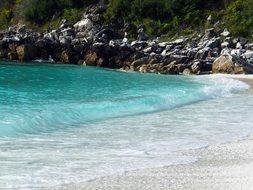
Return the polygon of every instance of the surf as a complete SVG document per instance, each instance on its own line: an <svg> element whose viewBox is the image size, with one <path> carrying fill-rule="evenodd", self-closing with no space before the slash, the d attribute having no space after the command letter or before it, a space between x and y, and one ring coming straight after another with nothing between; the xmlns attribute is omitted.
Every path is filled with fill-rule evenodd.
<svg viewBox="0 0 253 190"><path fill-rule="evenodd" d="M48 133L73 127L83 126L82 125L112 118L144 114L166 110L214 98L226 96L247 89L247 85L241 82L232 79L208 77L164 76L158 75L131 73L125 73L95 68L60 65L41 65L33 66L24 64L18 65L5 64L0 66L0 137L16 136L27 134Z"/></svg>

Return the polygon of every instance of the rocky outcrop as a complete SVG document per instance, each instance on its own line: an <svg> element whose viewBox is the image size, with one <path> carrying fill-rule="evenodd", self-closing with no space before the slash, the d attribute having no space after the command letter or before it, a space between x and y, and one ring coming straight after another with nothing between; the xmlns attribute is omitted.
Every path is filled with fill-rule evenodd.
<svg viewBox="0 0 253 190"><path fill-rule="evenodd" d="M84 58L84 60L86 64L86 65L95 66L97 65L97 62L99 58L98 57L96 53L96 52L89 51L89 53L88 51Z"/></svg>
<svg viewBox="0 0 253 190"><path fill-rule="evenodd" d="M21 45L16 48L16 52L19 60L21 61L28 60L34 60L40 58L41 56L39 48L31 44L24 44L26 45Z"/></svg>
<svg viewBox="0 0 253 190"><path fill-rule="evenodd" d="M236 55L235 55L226 54L222 55L214 61L212 68L212 72L214 73L218 73L235 74L244 74L253 73L253 65L247 62L238 56Z"/></svg>
<svg viewBox="0 0 253 190"><path fill-rule="evenodd" d="M42 59L68 64L74 64L105 67L116 69L135 71L143 73L172 74L197 74L224 73L253 73L252 65L253 63L253 44L242 38L231 38L229 30L219 31L215 27L206 30L203 34L199 34L188 37L182 37L166 42L159 42L159 39L149 40L142 25L137 28L138 39L132 41L128 39L128 29L127 24L121 23L114 23L110 25L103 25L100 16L101 10L104 6L91 6L84 15L82 20L71 26L67 20L63 20L59 28L43 33L39 33L29 30L23 25L18 25L0 33L0 59L21 60L19 61Z"/></svg>
<svg viewBox="0 0 253 190"><path fill-rule="evenodd" d="M234 74L235 72L235 67L236 63L234 63L234 62L231 55L223 55L221 56L214 61L212 68L212 72L215 73L223 73Z"/></svg>

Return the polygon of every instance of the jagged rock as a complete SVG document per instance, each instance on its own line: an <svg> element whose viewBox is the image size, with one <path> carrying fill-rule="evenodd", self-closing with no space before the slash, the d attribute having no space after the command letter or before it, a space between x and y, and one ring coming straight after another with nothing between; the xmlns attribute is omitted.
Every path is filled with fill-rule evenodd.
<svg viewBox="0 0 253 190"><path fill-rule="evenodd" d="M142 73L147 73L147 65L143 65L139 68L139 72Z"/></svg>
<svg viewBox="0 0 253 190"><path fill-rule="evenodd" d="M213 49L212 49L208 52L207 59L211 58L215 58L219 57L220 53L220 48L215 48Z"/></svg>
<svg viewBox="0 0 253 190"><path fill-rule="evenodd" d="M183 70L182 74L185 75L189 75L193 74L191 70L192 69L187 68Z"/></svg>
<svg viewBox="0 0 253 190"><path fill-rule="evenodd" d="M97 66L101 67L105 65L106 62L104 58L99 58L96 62L96 66Z"/></svg>
<svg viewBox="0 0 253 190"><path fill-rule="evenodd" d="M69 27L69 22L65 19L64 18L61 22L59 29L63 29Z"/></svg>
<svg viewBox="0 0 253 190"><path fill-rule="evenodd" d="M59 42L64 45L70 45L72 40L74 39L70 36L60 36L59 38Z"/></svg>
<svg viewBox="0 0 253 190"><path fill-rule="evenodd" d="M153 53L160 54L163 52L163 48L156 47L152 47Z"/></svg>
<svg viewBox="0 0 253 190"><path fill-rule="evenodd" d="M54 41L58 41L59 39L59 31L57 30L53 30L50 32L51 36L51 40Z"/></svg>
<svg viewBox="0 0 253 190"><path fill-rule="evenodd" d="M202 66L203 65L202 62L198 61L196 61L192 64L191 69L191 71L196 74L199 74L201 72Z"/></svg>
<svg viewBox="0 0 253 190"><path fill-rule="evenodd" d="M70 50L66 50L62 52L61 55L61 62L69 64L77 64L78 57L75 57L74 52L73 52Z"/></svg>
<svg viewBox="0 0 253 190"><path fill-rule="evenodd" d="M241 53L241 49L235 49L231 50L231 54L230 52L231 55L241 56L242 52Z"/></svg>
<svg viewBox="0 0 253 190"><path fill-rule="evenodd" d="M247 50L243 55L246 59L250 59L253 58L253 51L251 50Z"/></svg>
<svg viewBox="0 0 253 190"><path fill-rule="evenodd" d="M98 14L90 14L90 17L91 21L96 23L97 22L100 20L100 15Z"/></svg>
<svg viewBox="0 0 253 190"><path fill-rule="evenodd" d="M63 51L61 55L61 62L64 63L69 63L70 61L70 56L67 51Z"/></svg>
<svg viewBox="0 0 253 190"><path fill-rule="evenodd" d="M162 51L164 52L161 53L161 56L166 57L167 51L166 49Z"/></svg>
<svg viewBox="0 0 253 190"><path fill-rule="evenodd" d="M106 26L104 27L98 32L94 35L94 38L96 42L108 43L111 40L116 38L117 37L118 37L113 28Z"/></svg>
<svg viewBox="0 0 253 190"><path fill-rule="evenodd" d="M87 47L83 46L83 45L78 44L73 46L73 50L80 53L84 51Z"/></svg>
<svg viewBox="0 0 253 190"><path fill-rule="evenodd" d="M158 44L160 46L158 47L165 48L166 48L167 44L168 45L170 44L167 42L162 42Z"/></svg>
<svg viewBox="0 0 253 190"><path fill-rule="evenodd" d="M7 58L8 54L7 49L0 49L0 59L4 59Z"/></svg>
<svg viewBox="0 0 253 190"><path fill-rule="evenodd" d="M221 42L221 47L222 49L227 48L231 45L230 44L229 42L223 42L222 44Z"/></svg>
<svg viewBox="0 0 253 190"><path fill-rule="evenodd" d="M238 43L239 41L241 45L244 49L244 46L248 43L248 39L241 37L239 37L238 39Z"/></svg>
<svg viewBox="0 0 253 190"><path fill-rule="evenodd" d="M231 55L233 59L233 60L235 63L235 71L238 71L234 73L236 74L238 73L242 74L240 73L247 74L253 74L253 64L250 63L246 61L240 57L235 55Z"/></svg>
<svg viewBox="0 0 253 190"><path fill-rule="evenodd" d="M145 41L133 41L131 44L131 46L137 50L138 51L140 51L148 46L148 43Z"/></svg>
<svg viewBox="0 0 253 190"><path fill-rule="evenodd" d="M246 44L245 47L245 48L249 50L253 50L253 43L248 43L250 44Z"/></svg>
<svg viewBox="0 0 253 190"><path fill-rule="evenodd" d="M83 65L86 66L86 62L84 60L80 60L76 63L79 65Z"/></svg>
<svg viewBox="0 0 253 190"><path fill-rule="evenodd" d="M228 55L223 55L216 59L213 64L212 71L214 73L221 73L234 74L238 74L253 73L253 65L249 64L243 60L239 57L234 55L232 55L226 54Z"/></svg>
<svg viewBox="0 0 253 190"><path fill-rule="evenodd" d="M6 58L7 58L8 54L8 50L7 52L8 47L8 43L4 42L5 41L0 40L0 57L1 59Z"/></svg>
<svg viewBox="0 0 253 190"><path fill-rule="evenodd" d="M86 64L91 66L95 66L96 64L96 62L98 59L97 53L92 51L88 51L84 58Z"/></svg>
<svg viewBox="0 0 253 190"><path fill-rule="evenodd" d="M197 50L193 49L189 49L187 53L186 54L190 59L194 59L195 55L197 54Z"/></svg>
<svg viewBox="0 0 253 190"><path fill-rule="evenodd" d="M177 39L169 43L171 45L182 45L185 41L185 39L181 38L179 39Z"/></svg>
<svg viewBox="0 0 253 190"><path fill-rule="evenodd" d="M152 47L149 47L145 49L142 51L145 53L151 53L152 51Z"/></svg>
<svg viewBox="0 0 253 190"><path fill-rule="evenodd" d="M9 43L14 42L20 42L20 38L17 36L13 36L15 37L4 37L2 40L6 42L11 42Z"/></svg>
<svg viewBox="0 0 253 190"><path fill-rule="evenodd" d="M212 71L214 73L225 73L230 74L234 73L234 67L235 67L234 63L232 59L232 56L228 55L223 55L221 56L215 60L213 64Z"/></svg>
<svg viewBox="0 0 253 190"><path fill-rule="evenodd" d="M212 65L215 60L216 59L211 59L207 60L202 60L201 63L200 74L204 74L202 73L207 74L211 74L212 69Z"/></svg>
<svg viewBox="0 0 253 190"><path fill-rule="evenodd" d="M198 47L198 43L194 40L189 42L188 42L186 46L186 48L193 49Z"/></svg>
<svg viewBox="0 0 253 190"><path fill-rule="evenodd" d="M8 47L11 52L16 52L16 48L17 48L19 44L17 43L8 43Z"/></svg>
<svg viewBox="0 0 253 190"><path fill-rule="evenodd" d="M141 65L143 65L148 64L149 60L150 62L149 57L143 57L139 59L134 61L134 62L131 63L131 67L132 66L135 68Z"/></svg>
<svg viewBox="0 0 253 190"><path fill-rule="evenodd" d="M118 40L110 40L109 42L109 46L114 47L119 47L120 45L120 41Z"/></svg>
<svg viewBox="0 0 253 190"><path fill-rule="evenodd" d="M229 48L225 48L221 50L220 55L226 55L231 54L231 49Z"/></svg>
<svg viewBox="0 0 253 190"><path fill-rule="evenodd" d="M138 27L138 36L139 40L131 42L127 35L128 31L136 31L135 27L130 28L124 25L123 19L118 18L117 22L104 26L100 20L101 11L100 4L103 8L106 3L102 0L99 4L88 7L84 15L84 18L73 26L66 20L63 21L58 29L49 31L44 35L31 31L27 30L25 26L19 28L16 26L5 32L0 32L0 58L4 58L26 60L31 60L40 58L47 59L51 57L56 61L60 61L64 63L85 64L89 65L137 71L145 73L146 72L168 74L176 74L180 73L189 74L198 74L207 73L212 70L216 72L237 73L250 72L251 64L253 61L253 44L247 44L247 40L242 38L232 39L229 32L225 30L221 33L216 27L205 30L205 35L199 34L188 38L182 37L171 42L161 42L157 39L147 41L147 36L145 35L143 26ZM223 57L228 54L232 59ZM220 55L222 55L220 59L215 59ZM210 65L214 62L214 66Z"/></svg>
<svg viewBox="0 0 253 190"><path fill-rule="evenodd" d="M50 41L58 41L59 39L59 35L60 35L58 30L52 30L51 32L44 34L44 37L43 38Z"/></svg>
<svg viewBox="0 0 253 190"><path fill-rule="evenodd" d="M26 25L22 24L18 24L18 28L17 26L16 31L18 34L25 34L26 32Z"/></svg>
<svg viewBox="0 0 253 190"><path fill-rule="evenodd" d="M43 60L50 60L50 54L48 53L50 53L49 50L50 49L41 49L40 54L40 58Z"/></svg>
<svg viewBox="0 0 253 190"><path fill-rule="evenodd" d="M6 41L2 40L0 40L0 47L1 49L5 49L8 48L8 43Z"/></svg>
<svg viewBox="0 0 253 190"><path fill-rule="evenodd" d="M189 66L185 64L177 64L177 68L178 67L180 73L184 73L182 72Z"/></svg>
<svg viewBox="0 0 253 190"><path fill-rule="evenodd" d="M71 28L66 28L62 30L61 31L61 32L64 37L71 36L75 35L75 31Z"/></svg>
<svg viewBox="0 0 253 190"><path fill-rule="evenodd" d="M118 69L118 65L114 64L116 63L110 60L114 59L112 58L120 54L121 56L121 51L119 51L119 47L112 47L108 45L110 44L100 43L94 43L91 49L92 52L95 52L98 59L100 58L103 60L99 62L99 66L107 67L112 68ZM123 56L126 54L122 55Z"/></svg>
<svg viewBox="0 0 253 190"><path fill-rule="evenodd" d="M217 34L214 28L209 28L211 29L207 29L205 32L205 36L203 36L207 39L211 39L217 36Z"/></svg>
<svg viewBox="0 0 253 190"><path fill-rule="evenodd" d="M165 71L164 70L162 74L179 75L177 74L179 74L179 70L177 65L173 63L171 63L171 65L170 63Z"/></svg>
<svg viewBox="0 0 253 190"><path fill-rule="evenodd" d="M85 38L87 35L87 33L82 31L76 33L76 37L79 39Z"/></svg>
<svg viewBox="0 0 253 190"><path fill-rule="evenodd" d="M138 34L138 40L141 41L147 41L148 40L148 36L144 33L144 29L141 25L141 28L140 26L137 32Z"/></svg>
<svg viewBox="0 0 253 190"><path fill-rule="evenodd" d="M37 47L33 45L28 45L29 44L25 45L21 45L16 48L17 55L19 60L21 61L30 60L35 60L39 58L40 58L40 51Z"/></svg>
<svg viewBox="0 0 253 190"><path fill-rule="evenodd" d="M8 59L11 60L18 60L18 56L16 52L9 52L8 55Z"/></svg>
<svg viewBox="0 0 253 190"><path fill-rule="evenodd" d="M210 48L203 48L205 49L200 49L195 56L195 59L204 60L206 59L210 50Z"/></svg>
<svg viewBox="0 0 253 190"><path fill-rule="evenodd" d="M243 47L241 43L239 42L237 42L236 47L236 49L243 49Z"/></svg>
<svg viewBox="0 0 253 190"><path fill-rule="evenodd" d="M85 19L78 22L74 25L74 28L79 31L88 30L92 28L93 26L93 22L88 18Z"/></svg>
<svg viewBox="0 0 253 190"><path fill-rule="evenodd" d="M176 63L185 64L187 64L189 61L189 57L182 55L173 55L171 56L170 57L171 62L172 61L176 61Z"/></svg>
<svg viewBox="0 0 253 190"><path fill-rule="evenodd" d="M230 32L226 29L220 34L224 37L226 37L230 36Z"/></svg>
<svg viewBox="0 0 253 190"><path fill-rule="evenodd" d="M210 40L209 40L206 45L207 48L211 48L211 49L215 48L219 48L220 46L220 40L218 38L214 38Z"/></svg>

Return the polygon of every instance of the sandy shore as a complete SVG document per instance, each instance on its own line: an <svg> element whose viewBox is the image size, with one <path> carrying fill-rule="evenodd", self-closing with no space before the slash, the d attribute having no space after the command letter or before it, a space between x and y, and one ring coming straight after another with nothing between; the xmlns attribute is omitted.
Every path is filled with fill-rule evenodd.
<svg viewBox="0 0 253 190"><path fill-rule="evenodd" d="M180 165L161 168L141 170L132 172L127 172L121 175L104 177L80 184L73 184L56 189L64 189L97 190L101 189L106 190L159 190L163 189L170 190L248 190L253 189L253 137L249 137L246 139L241 141L208 147L201 149L189 151L183 154L197 156L199 160L195 163L187 165ZM224 76L241 80L247 83L253 87L253 75L224 75Z"/></svg>
<svg viewBox="0 0 253 190"><path fill-rule="evenodd" d="M163 189L170 190L249 190L253 188L253 138L252 138L238 142L216 146L189 152L189 154L199 155L199 161L190 165L183 165L137 171L133 172L128 172L122 175L116 176L105 177L81 184L66 186L60 189L76 189L89 190L108 189L119 190L123 189L128 190L159 190Z"/></svg>
<svg viewBox="0 0 253 190"><path fill-rule="evenodd" d="M231 75L221 74L217 74L217 76L221 76L235 79L242 81L246 83L251 86L252 89L253 87L253 75Z"/></svg>

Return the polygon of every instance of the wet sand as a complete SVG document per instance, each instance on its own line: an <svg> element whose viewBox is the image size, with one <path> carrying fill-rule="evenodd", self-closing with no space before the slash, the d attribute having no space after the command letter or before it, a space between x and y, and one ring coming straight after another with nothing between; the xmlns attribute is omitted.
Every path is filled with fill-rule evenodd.
<svg viewBox="0 0 253 190"><path fill-rule="evenodd" d="M119 190L123 189L128 190L158 190L162 189L171 190L249 190L253 188L253 137L249 138L249 139L233 143L230 143L217 146L213 146L186 153L186 154L198 156L200 160L193 164L173 166L161 168L143 170L131 172L127 172L124 174L116 176L112 176L101 178L81 184L75 184L63 187L58 189L64 189L99 190L97 189Z"/></svg>
<svg viewBox="0 0 253 190"><path fill-rule="evenodd" d="M192 164L186 165L181 165L159 168L142 170L124 173L124 174L100 178L80 184L71 184L57 189L64 189L68 190L72 189L89 190L133 190L192 190L248 190L253 189L253 137L251 136L243 140L236 142L223 144L186 152L184 154L191 156L197 156L198 161ZM247 83L253 87L253 75L224 75L224 76L237 79Z"/></svg>
<svg viewBox="0 0 253 190"><path fill-rule="evenodd" d="M251 86L252 89L253 87L253 75L230 75L220 74L217 76L222 76L235 79L242 81L246 83Z"/></svg>

